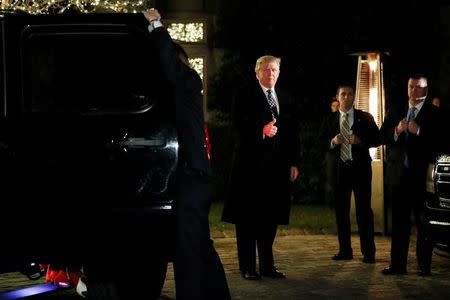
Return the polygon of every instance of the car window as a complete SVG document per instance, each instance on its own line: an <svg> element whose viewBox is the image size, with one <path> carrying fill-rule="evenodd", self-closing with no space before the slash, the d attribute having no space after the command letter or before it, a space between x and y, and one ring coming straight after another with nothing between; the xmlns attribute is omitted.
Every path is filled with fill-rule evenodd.
<svg viewBox="0 0 450 300"><path fill-rule="evenodd" d="M38 32L28 29L29 33L24 35L23 42L23 66L24 94L25 106L32 112L79 112L83 113L132 112L146 109L151 106L154 100L151 91L155 81L152 77L152 64L149 43L145 37L131 32L64 32L58 31L54 33L48 31Z"/></svg>

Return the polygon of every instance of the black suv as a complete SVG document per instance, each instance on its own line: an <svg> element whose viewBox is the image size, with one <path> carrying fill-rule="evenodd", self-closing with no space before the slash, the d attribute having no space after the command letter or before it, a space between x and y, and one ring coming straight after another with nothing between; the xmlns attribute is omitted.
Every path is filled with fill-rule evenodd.
<svg viewBox="0 0 450 300"><path fill-rule="evenodd" d="M435 164L429 166L427 177L427 200L426 205L427 211L427 219L429 226L430 234L436 248L444 252L445 254L450 256L450 155L447 154L438 156Z"/></svg>
<svg viewBox="0 0 450 300"><path fill-rule="evenodd" d="M94 264L107 258L113 265L115 256L123 253L151 255L158 262L164 262L172 256L174 227L172 191L175 184L178 155L178 141L174 123L174 113L169 103L171 93L159 76L159 65L149 40L146 21L141 14L73 14L62 15L30 15L4 14L0 20L0 96L0 236L1 240L0 269L7 272L27 261ZM164 279L165 264L161 263L153 270L161 288Z"/></svg>

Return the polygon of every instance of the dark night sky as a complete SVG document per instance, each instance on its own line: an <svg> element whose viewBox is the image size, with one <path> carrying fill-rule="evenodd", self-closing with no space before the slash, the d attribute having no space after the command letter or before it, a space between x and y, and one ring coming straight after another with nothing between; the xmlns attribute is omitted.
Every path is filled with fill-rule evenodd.
<svg viewBox="0 0 450 300"><path fill-rule="evenodd" d="M355 4L348 1L327 2L322 0L310 2L286 0L272 1L263 0L255 1L226 0L219 10L217 26L216 46L226 48L239 57L237 66L231 69L235 76L243 76L242 80L253 80L254 76L252 72L256 58L264 54L272 54L282 57L282 66L279 84L292 90L308 102L326 102L334 95L336 86L341 82L355 83L357 58L348 54L364 50L376 50L390 52L385 58L385 79L387 94L406 94L404 79L410 71L415 70L427 73L432 79L439 71L437 50L439 41L439 6L428 1L413 1L398 3L394 1L361 1Z"/></svg>

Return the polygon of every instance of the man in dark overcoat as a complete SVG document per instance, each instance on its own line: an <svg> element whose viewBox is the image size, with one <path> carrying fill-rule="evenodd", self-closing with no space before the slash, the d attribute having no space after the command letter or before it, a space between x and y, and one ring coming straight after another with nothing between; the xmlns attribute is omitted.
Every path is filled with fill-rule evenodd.
<svg viewBox="0 0 450 300"><path fill-rule="evenodd" d="M275 278L285 278L285 274L281 272L275 267L272 247L277 231L277 224L289 224L291 185L299 173L299 142L298 119L293 98L287 93L275 86L280 70L280 58L268 55L261 57L257 60L255 69L257 81L250 89L241 90L238 97L233 101L233 125L235 137L235 148L231 178L230 196L225 203L222 220L234 223L236 227L237 247L240 271L244 279L257 280L264 276ZM256 270L256 248L258 251L260 275Z"/></svg>

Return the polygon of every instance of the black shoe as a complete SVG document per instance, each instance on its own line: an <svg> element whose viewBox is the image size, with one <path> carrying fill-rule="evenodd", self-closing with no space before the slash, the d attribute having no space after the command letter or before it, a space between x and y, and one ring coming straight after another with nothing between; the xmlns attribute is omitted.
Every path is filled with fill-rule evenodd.
<svg viewBox="0 0 450 300"><path fill-rule="evenodd" d="M259 274L255 271L244 271L240 273L242 274L241 275L244 279L249 280L261 280L261 275Z"/></svg>
<svg viewBox="0 0 450 300"><path fill-rule="evenodd" d="M364 256L363 261L363 263L370 264L374 264L375 262L375 257L373 256Z"/></svg>
<svg viewBox="0 0 450 300"><path fill-rule="evenodd" d="M286 275L282 272L277 269L278 268L273 267L271 270L265 271L261 271L261 275L265 277L268 277L276 279L282 279L286 278Z"/></svg>
<svg viewBox="0 0 450 300"><path fill-rule="evenodd" d="M422 277L426 277L431 276L431 272L430 269L426 268L422 269L419 269L418 271L418 275Z"/></svg>
<svg viewBox="0 0 450 300"><path fill-rule="evenodd" d="M353 259L353 255L351 253L349 254L344 253L340 252L339 252L333 256L332 259L335 260L349 260Z"/></svg>
<svg viewBox="0 0 450 300"><path fill-rule="evenodd" d="M402 275L407 273L406 268L395 268L391 266L387 267L382 270L382 274L385 275Z"/></svg>

